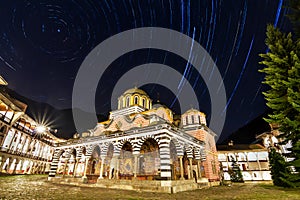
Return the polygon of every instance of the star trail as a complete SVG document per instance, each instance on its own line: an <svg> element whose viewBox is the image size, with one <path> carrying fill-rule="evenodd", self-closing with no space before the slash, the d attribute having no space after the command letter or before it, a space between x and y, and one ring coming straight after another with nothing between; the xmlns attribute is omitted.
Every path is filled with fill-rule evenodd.
<svg viewBox="0 0 300 200"><path fill-rule="evenodd" d="M252 1L216 0L195 1L187 0L164 0L160 1L116 0L68 0L64 1L54 0L12 0L0 2L0 73L9 83L9 87L24 96L34 100L47 103L59 109L71 108L72 102L72 87L78 70L84 59L92 49L106 39L116 34L130 29L142 27L163 27L179 31L189 36L202 45L214 60L222 76L225 85L227 96L227 104L224 108L227 112L226 123L220 139L224 138L229 134L259 115L265 112L266 108L261 92L266 88L261 84L264 76L256 71L259 69L259 54L267 51L264 41L267 24L272 24L284 31L291 31L291 27L285 15L289 12L285 5L286 1L280 0L256 0ZM177 98L187 79L197 94L200 110L206 112L209 122L210 116L210 102L206 84L195 68L202 72L204 65L193 66L172 53L150 49L144 49L125 54L116 60L105 73L106 77L102 78L98 86L96 101L97 112L106 115L110 110L110 98L113 86L122 75L137 65L153 62L169 65L182 74L182 79L178 84L179 94L173 94L166 88L154 84L143 87L155 101L159 98L161 102L172 108L175 112L179 111ZM217 70L213 67L204 71L210 78ZM189 59L196 59L193 54Z"/></svg>

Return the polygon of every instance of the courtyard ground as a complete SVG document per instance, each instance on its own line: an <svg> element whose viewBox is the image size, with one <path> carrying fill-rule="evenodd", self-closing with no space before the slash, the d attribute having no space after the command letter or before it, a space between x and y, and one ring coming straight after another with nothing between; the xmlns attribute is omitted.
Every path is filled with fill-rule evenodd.
<svg viewBox="0 0 300 200"><path fill-rule="evenodd" d="M286 199L290 200L295 199L300 199L300 189L288 189L276 187L271 185L257 184L243 184L228 186L221 186L202 189L174 194L165 194L119 190L84 187L80 187L65 185L59 185L47 181L47 176L43 175L20 175L18 176L0 176L0 199L54 199L56 200L65 199L69 200L74 199L116 199L129 200L140 199L138 200L147 199L153 199L162 200L169 199L176 200L217 199L260 199Z"/></svg>

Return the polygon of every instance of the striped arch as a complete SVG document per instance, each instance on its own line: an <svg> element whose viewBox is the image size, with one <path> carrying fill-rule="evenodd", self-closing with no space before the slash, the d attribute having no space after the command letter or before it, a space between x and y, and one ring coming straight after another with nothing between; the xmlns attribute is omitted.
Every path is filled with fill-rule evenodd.
<svg viewBox="0 0 300 200"><path fill-rule="evenodd" d="M88 158L90 158L95 147L95 145L88 145L90 146L86 146L86 153L85 157Z"/></svg>
<svg viewBox="0 0 300 200"><path fill-rule="evenodd" d="M79 147L75 148L76 150L76 159L82 159L83 151L83 147Z"/></svg>
<svg viewBox="0 0 300 200"><path fill-rule="evenodd" d="M59 158L66 150L67 152L67 149L55 149L54 156L54 158L57 157Z"/></svg>
<svg viewBox="0 0 300 200"><path fill-rule="evenodd" d="M77 156L77 149L73 147L68 150L69 154L69 158L68 156L69 160L73 154L75 160Z"/></svg>
<svg viewBox="0 0 300 200"><path fill-rule="evenodd" d="M66 149L65 152L65 158L68 160L70 158L72 151L71 147L70 149Z"/></svg>
<svg viewBox="0 0 300 200"><path fill-rule="evenodd" d="M122 140L117 143L116 142L114 153L114 155L120 155L120 152L123 146L126 142L129 142L133 148L133 145L131 141L132 140L126 139L124 139Z"/></svg>
<svg viewBox="0 0 300 200"><path fill-rule="evenodd" d="M106 157L107 153L108 147L110 143L104 143L100 146L103 148L100 148L101 152L101 157Z"/></svg>
<svg viewBox="0 0 300 200"><path fill-rule="evenodd" d="M184 155L184 151L183 147L179 142L177 139L178 138L173 138L172 137L171 142L173 142L176 148L176 152L177 156L183 156Z"/></svg>
<svg viewBox="0 0 300 200"><path fill-rule="evenodd" d="M200 148L196 148L194 149L195 151L195 158L196 160L200 160L201 159Z"/></svg>
<svg viewBox="0 0 300 200"><path fill-rule="evenodd" d="M112 142L108 142L110 143L104 143L100 146L102 146L101 151L101 156L106 157L107 155L109 146L112 145L113 147L113 152L115 152L116 148L115 144L116 146L116 144Z"/></svg>
<svg viewBox="0 0 300 200"><path fill-rule="evenodd" d="M136 142L138 143L133 144L133 152L140 152L141 148L141 147L146 140L149 139L153 139L157 142L159 147L160 147L160 140L158 139L159 138L153 135L149 135L147 136L142 137Z"/></svg>
<svg viewBox="0 0 300 200"><path fill-rule="evenodd" d="M186 151L188 159L189 158L193 158L193 146L190 145L186 147Z"/></svg>
<svg viewBox="0 0 300 200"><path fill-rule="evenodd" d="M95 144L91 145L90 149L91 147L91 156L93 152L97 146L99 147L100 151L100 157L102 153L102 149L100 144Z"/></svg>

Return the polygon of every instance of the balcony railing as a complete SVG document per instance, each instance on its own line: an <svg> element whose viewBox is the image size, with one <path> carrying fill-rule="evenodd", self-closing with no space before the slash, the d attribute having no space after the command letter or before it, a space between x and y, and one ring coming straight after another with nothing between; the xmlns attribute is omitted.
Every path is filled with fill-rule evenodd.
<svg viewBox="0 0 300 200"><path fill-rule="evenodd" d="M14 151L14 150L3 147L1 147L1 152L3 152L9 154L18 156L31 159L43 161L48 161L48 159L46 158L38 157L40 156L35 156L29 153L23 153L18 151Z"/></svg>

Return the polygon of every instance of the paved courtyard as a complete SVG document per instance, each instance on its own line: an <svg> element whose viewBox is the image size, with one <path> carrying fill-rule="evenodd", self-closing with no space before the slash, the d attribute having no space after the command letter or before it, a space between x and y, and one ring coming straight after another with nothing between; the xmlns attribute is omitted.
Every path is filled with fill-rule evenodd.
<svg viewBox="0 0 300 200"><path fill-rule="evenodd" d="M236 185L230 187L226 186L222 186L174 194L143 193L139 192L120 190L104 189L100 188L80 187L64 185L58 185L47 181L47 176L37 175L24 175L20 176L4 176L0 177L0 199L53 199L57 200L64 199L125 199L129 200L138 199L179 199L177 200L186 199L238 199L300 199L300 191L295 189L283 189L274 187L270 185L254 185L250 184Z"/></svg>

